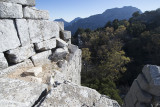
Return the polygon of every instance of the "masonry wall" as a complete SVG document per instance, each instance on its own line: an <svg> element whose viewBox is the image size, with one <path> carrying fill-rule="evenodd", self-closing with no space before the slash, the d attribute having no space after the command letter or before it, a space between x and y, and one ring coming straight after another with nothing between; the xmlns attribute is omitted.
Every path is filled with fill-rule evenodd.
<svg viewBox="0 0 160 107"><path fill-rule="evenodd" d="M30 69L37 67L41 67L43 71L47 73L50 72L54 72L54 70L58 70L63 73L68 80L77 84L80 84L81 61L81 51L78 47L71 44L71 31L64 31L64 24L61 22L49 21L49 15L48 11L38 10L34 7L35 5L35 0L0 0L0 77L4 77L7 76L17 78L15 72L24 72ZM46 80L41 80L44 81Z"/></svg>

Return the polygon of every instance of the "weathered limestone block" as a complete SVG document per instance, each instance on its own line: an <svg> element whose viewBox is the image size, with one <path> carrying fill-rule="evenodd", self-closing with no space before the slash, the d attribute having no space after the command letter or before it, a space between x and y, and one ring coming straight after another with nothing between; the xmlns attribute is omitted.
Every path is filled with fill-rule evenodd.
<svg viewBox="0 0 160 107"><path fill-rule="evenodd" d="M1 19L0 22L0 52L6 51L10 49L13 49L19 46L20 46L20 42L18 38L18 37L14 24L13 20L5 19Z"/></svg>
<svg viewBox="0 0 160 107"><path fill-rule="evenodd" d="M62 60L66 58L66 57L69 53L68 50L61 48L57 48L53 54L52 57L54 61Z"/></svg>
<svg viewBox="0 0 160 107"><path fill-rule="evenodd" d="M5 2L14 3L21 4L27 6L25 5L30 6L35 6L35 0L0 0L1 2Z"/></svg>
<svg viewBox="0 0 160 107"><path fill-rule="evenodd" d="M33 66L34 68L32 61L28 59L29 60L27 60L24 62L17 64L13 66L11 66L5 69L0 71L0 77L2 77L8 75L9 73L13 73L14 72L19 71L19 70L24 72L25 71L32 68Z"/></svg>
<svg viewBox="0 0 160 107"><path fill-rule="evenodd" d="M137 78L137 81L140 86L142 90L147 91L149 90L149 84L143 74L139 74Z"/></svg>
<svg viewBox="0 0 160 107"><path fill-rule="evenodd" d="M44 40L47 40L54 37L59 37L59 27L57 23L51 21L45 20L28 20L29 25L29 29L30 37L32 43L36 43L40 42Z"/></svg>
<svg viewBox="0 0 160 107"><path fill-rule="evenodd" d="M62 31L61 32L61 38L67 42L69 41L70 38L71 40L71 32L69 31L64 31L66 30Z"/></svg>
<svg viewBox="0 0 160 107"><path fill-rule="evenodd" d="M68 48L70 52L70 53L74 53L79 49L78 46L71 44L70 45L69 43Z"/></svg>
<svg viewBox="0 0 160 107"><path fill-rule="evenodd" d="M68 45L68 43L67 43L61 39L59 38L57 38L57 47L60 48L67 47Z"/></svg>
<svg viewBox="0 0 160 107"><path fill-rule="evenodd" d="M143 69L142 71L149 84L149 88L148 92L156 96L160 96L160 90L159 92L160 88L160 67L155 65L146 65Z"/></svg>
<svg viewBox="0 0 160 107"><path fill-rule="evenodd" d="M8 67L8 63L6 59L7 58L5 58L3 53L0 53L0 70L2 70Z"/></svg>
<svg viewBox="0 0 160 107"><path fill-rule="evenodd" d="M27 19L16 19L16 24L18 32L18 33L22 47L23 46L30 44L30 40L28 28L28 24L26 20Z"/></svg>
<svg viewBox="0 0 160 107"><path fill-rule="evenodd" d="M54 38L52 39L41 42L37 43L35 43L35 49L38 51L43 51L50 50L54 48L56 48L56 39Z"/></svg>
<svg viewBox="0 0 160 107"><path fill-rule="evenodd" d="M22 5L10 3L2 2L0 2L0 18L22 18L23 17L22 6Z"/></svg>
<svg viewBox="0 0 160 107"><path fill-rule="evenodd" d="M37 54L31 57L32 60L35 66L41 66L47 63L50 63L51 61L51 59L52 53L50 49L49 51L45 51Z"/></svg>
<svg viewBox="0 0 160 107"><path fill-rule="evenodd" d="M63 31L64 29L64 22L56 21L55 21L59 26L60 31Z"/></svg>
<svg viewBox="0 0 160 107"><path fill-rule="evenodd" d="M11 79L7 78L0 78L0 106L3 107L32 107L36 100L38 100L38 99L42 93L47 87L45 84L41 84L41 85L35 83L22 81L18 80Z"/></svg>
<svg viewBox="0 0 160 107"><path fill-rule="evenodd" d="M23 61L27 59L35 54L34 47L33 45L27 45L23 47L19 47L15 49L11 50L10 50L6 52L8 60L9 60L9 63L14 63L15 64Z"/></svg>
<svg viewBox="0 0 160 107"><path fill-rule="evenodd" d="M101 96L98 92L94 90L89 88L76 85L72 83L66 82L60 84L52 90L50 94L48 94L48 95L44 101L41 106L44 107L54 107L56 105L58 107L85 107L86 104L86 107L93 107L91 106L100 107L116 107L112 105L114 104L113 103L111 99L104 97ZM118 107L120 107L117 102ZM100 105L105 105L103 106L98 106ZM102 101L103 103L103 104L101 103Z"/></svg>
<svg viewBox="0 0 160 107"><path fill-rule="evenodd" d="M132 96L136 96L136 97L139 102L146 103L150 103L152 99L152 96L150 94L143 91L141 89L139 86L139 83L138 85L137 80L134 80L134 81L130 89Z"/></svg>
<svg viewBox="0 0 160 107"><path fill-rule="evenodd" d="M24 7L23 10L24 14L24 18L31 19L44 19L48 20L49 18L49 12L48 11L40 10L35 9L31 7Z"/></svg>
<svg viewBox="0 0 160 107"><path fill-rule="evenodd" d="M42 72L42 67L36 67L32 68L24 72L23 71L23 75L28 76L38 76L38 74Z"/></svg>

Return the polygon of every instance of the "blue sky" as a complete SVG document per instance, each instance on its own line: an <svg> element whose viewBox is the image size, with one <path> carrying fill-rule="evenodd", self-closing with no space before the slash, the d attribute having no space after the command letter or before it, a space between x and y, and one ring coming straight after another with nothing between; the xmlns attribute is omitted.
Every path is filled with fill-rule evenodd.
<svg viewBox="0 0 160 107"><path fill-rule="evenodd" d="M107 9L118 7L129 6L133 6L138 8L142 10L142 12L152 10L156 10L154 9L160 8L160 0L36 0L36 8L43 10L48 10L50 14L51 20L61 18L65 19L66 21L70 21L77 17L81 17L84 18L90 16L90 15L99 14L103 12Z"/></svg>

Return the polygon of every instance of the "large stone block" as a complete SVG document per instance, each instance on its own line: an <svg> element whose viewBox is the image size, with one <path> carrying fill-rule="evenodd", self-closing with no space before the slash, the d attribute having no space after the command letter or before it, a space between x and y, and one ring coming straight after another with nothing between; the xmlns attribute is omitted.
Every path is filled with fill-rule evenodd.
<svg viewBox="0 0 160 107"><path fill-rule="evenodd" d="M136 96L135 99L136 97L139 102L147 103L150 103L152 99L152 97L149 93L145 93L147 92L141 90L141 88L140 88L138 83L137 80L134 80L134 81L130 89L132 96ZM133 100L134 100L134 99L133 98Z"/></svg>
<svg viewBox="0 0 160 107"><path fill-rule="evenodd" d="M38 84L31 82L27 82L19 80L15 79L17 80L6 78L0 78L0 106L3 107L32 107L34 104L38 99L42 93L43 92L44 92L47 87L47 85L43 84Z"/></svg>
<svg viewBox="0 0 160 107"><path fill-rule="evenodd" d="M0 18L22 18L23 17L22 6L22 5L10 3L2 2L0 2Z"/></svg>
<svg viewBox="0 0 160 107"><path fill-rule="evenodd" d="M69 31L64 31L66 30L62 31L61 32L61 38L66 41L69 41L67 40L71 39L71 32Z"/></svg>
<svg viewBox="0 0 160 107"><path fill-rule="evenodd" d="M32 60L35 66L42 66L43 65L51 62L51 57L52 53L50 49L49 51L42 52L35 55L31 57Z"/></svg>
<svg viewBox="0 0 160 107"><path fill-rule="evenodd" d="M20 46L20 41L19 41L15 26L14 27L14 23L13 20L3 19L1 19L0 22L0 52L6 51L12 49L16 48L16 47Z"/></svg>
<svg viewBox="0 0 160 107"><path fill-rule="evenodd" d="M5 58L3 53L0 53L0 70L4 69L8 67L8 63L6 59L7 58Z"/></svg>
<svg viewBox="0 0 160 107"><path fill-rule="evenodd" d="M69 43L68 48L70 52L70 53L74 53L78 50L79 50L78 46L71 44L70 45Z"/></svg>
<svg viewBox="0 0 160 107"><path fill-rule="evenodd" d="M30 7L24 7L23 11L24 13L24 18L31 19L49 19L49 12L44 10L38 10L34 8Z"/></svg>
<svg viewBox="0 0 160 107"><path fill-rule="evenodd" d="M54 37L53 39L47 40L39 43L35 43L35 49L38 51L43 51L50 50L54 48L56 48L56 39Z"/></svg>
<svg viewBox="0 0 160 107"><path fill-rule="evenodd" d="M47 40L54 37L59 37L59 25L58 27L57 23L51 21L43 20L28 20L29 26L29 30L31 41L32 43L36 43L40 42L44 40Z"/></svg>
<svg viewBox="0 0 160 107"><path fill-rule="evenodd" d="M35 53L33 45L27 45L23 47L19 47L15 49L11 50L10 50L6 52L9 63L11 63L15 64L23 61L34 55Z"/></svg>
<svg viewBox="0 0 160 107"><path fill-rule="evenodd" d="M143 74L139 74L137 78L137 81L140 86L142 90L147 91L149 90L149 84Z"/></svg>
<svg viewBox="0 0 160 107"><path fill-rule="evenodd" d="M56 21L55 21L59 26L60 31L63 31L64 29L64 22Z"/></svg>
<svg viewBox="0 0 160 107"><path fill-rule="evenodd" d="M13 66L11 66L5 69L0 71L0 77L3 77L9 74L20 70L21 72L22 70L22 72L27 70L33 67L34 67L32 61L28 59L29 60L27 60L24 62L17 64Z"/></svg>
<svg viewBox="0 0 160 107"><path fill-rule="evenodd" d="M22 46L24 46L30 44L30 40L28 28L28 24L26 20L27 19L16 19L16 24L19 36Z"/></svg>
<svg viewBox="0 0 160 107"><path fill-rule="evenodd" d="M60 48L67 47L68 45L68 43L67 43L63 40L59 38L57 38L57 47Z"/></svg>
<svg viewBox="0 0 160 107"><path fill-rule="evenodd" d="M160 90L159 92L160 88L160 67L155 65L146 65L143 69L142 71L149 84L149 87L148 92L156 96L160 96Z"/></svg>
<svg viewBox="0 0 160 107"><path fill-rule="evenodd" d="M25 5L30 6L35 6L35 0L0 0L0 1L5 2L14 3L21 4L27 6Z"/></svg>
<svg viewBox="0 0 160 107"><path fill-rule="evenodd" d="M68 50L61 48L57 48L53 54L52 57L53 60L56 61L65 59L68 54L69 54Z"/></svg>

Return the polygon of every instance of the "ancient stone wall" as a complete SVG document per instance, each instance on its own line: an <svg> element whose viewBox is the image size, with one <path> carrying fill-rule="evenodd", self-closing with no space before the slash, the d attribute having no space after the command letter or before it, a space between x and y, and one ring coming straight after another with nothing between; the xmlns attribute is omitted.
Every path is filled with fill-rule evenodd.
<svg viewBox="0 0 160 107"><path fill-rule="evenodd" d="M81 60L81 50L77 49L79 48L71 44L71 31L64 31L64 23L60 22L49 21L49 15L48 11L37 10L34 6L35 6L35 0L0 0L0 77L11 75L11 73L17 72L20 69L22 73L34 67L42 67L42 70L46 71L46 72L50 70L51 72L55 69L57 69L65 74L66 78L72 82L80 84ZM64 61L63 67L56 67L56 65L61 66ZM49 67L51 64L53 68ZM29 62L29 65L25 64Z"/></svg>
<svg viewBox="0 0 160 107"><path fill-rule="evenodd" d="M151 65L145 65L143 69L141 74L139 74L139 76L134 81L128 93L125 98L125 103L124 107L159 107L160 105L160 68L159 66Z"/></svg>
<svg viewBox="0 0 160 107"><path fill-rule="evenodd" d="M82 51L76 46L71 44L71 31L64 31L64 24L60 22L49 21L49 13L46 11L38 10L34 7L35 5L35 0L0 0L0 107L65 107L119 107L119 104L115 101L107 97L100 94L96 91L92 89L86 87L80 86L81 82L81 57Z"/></svg>

